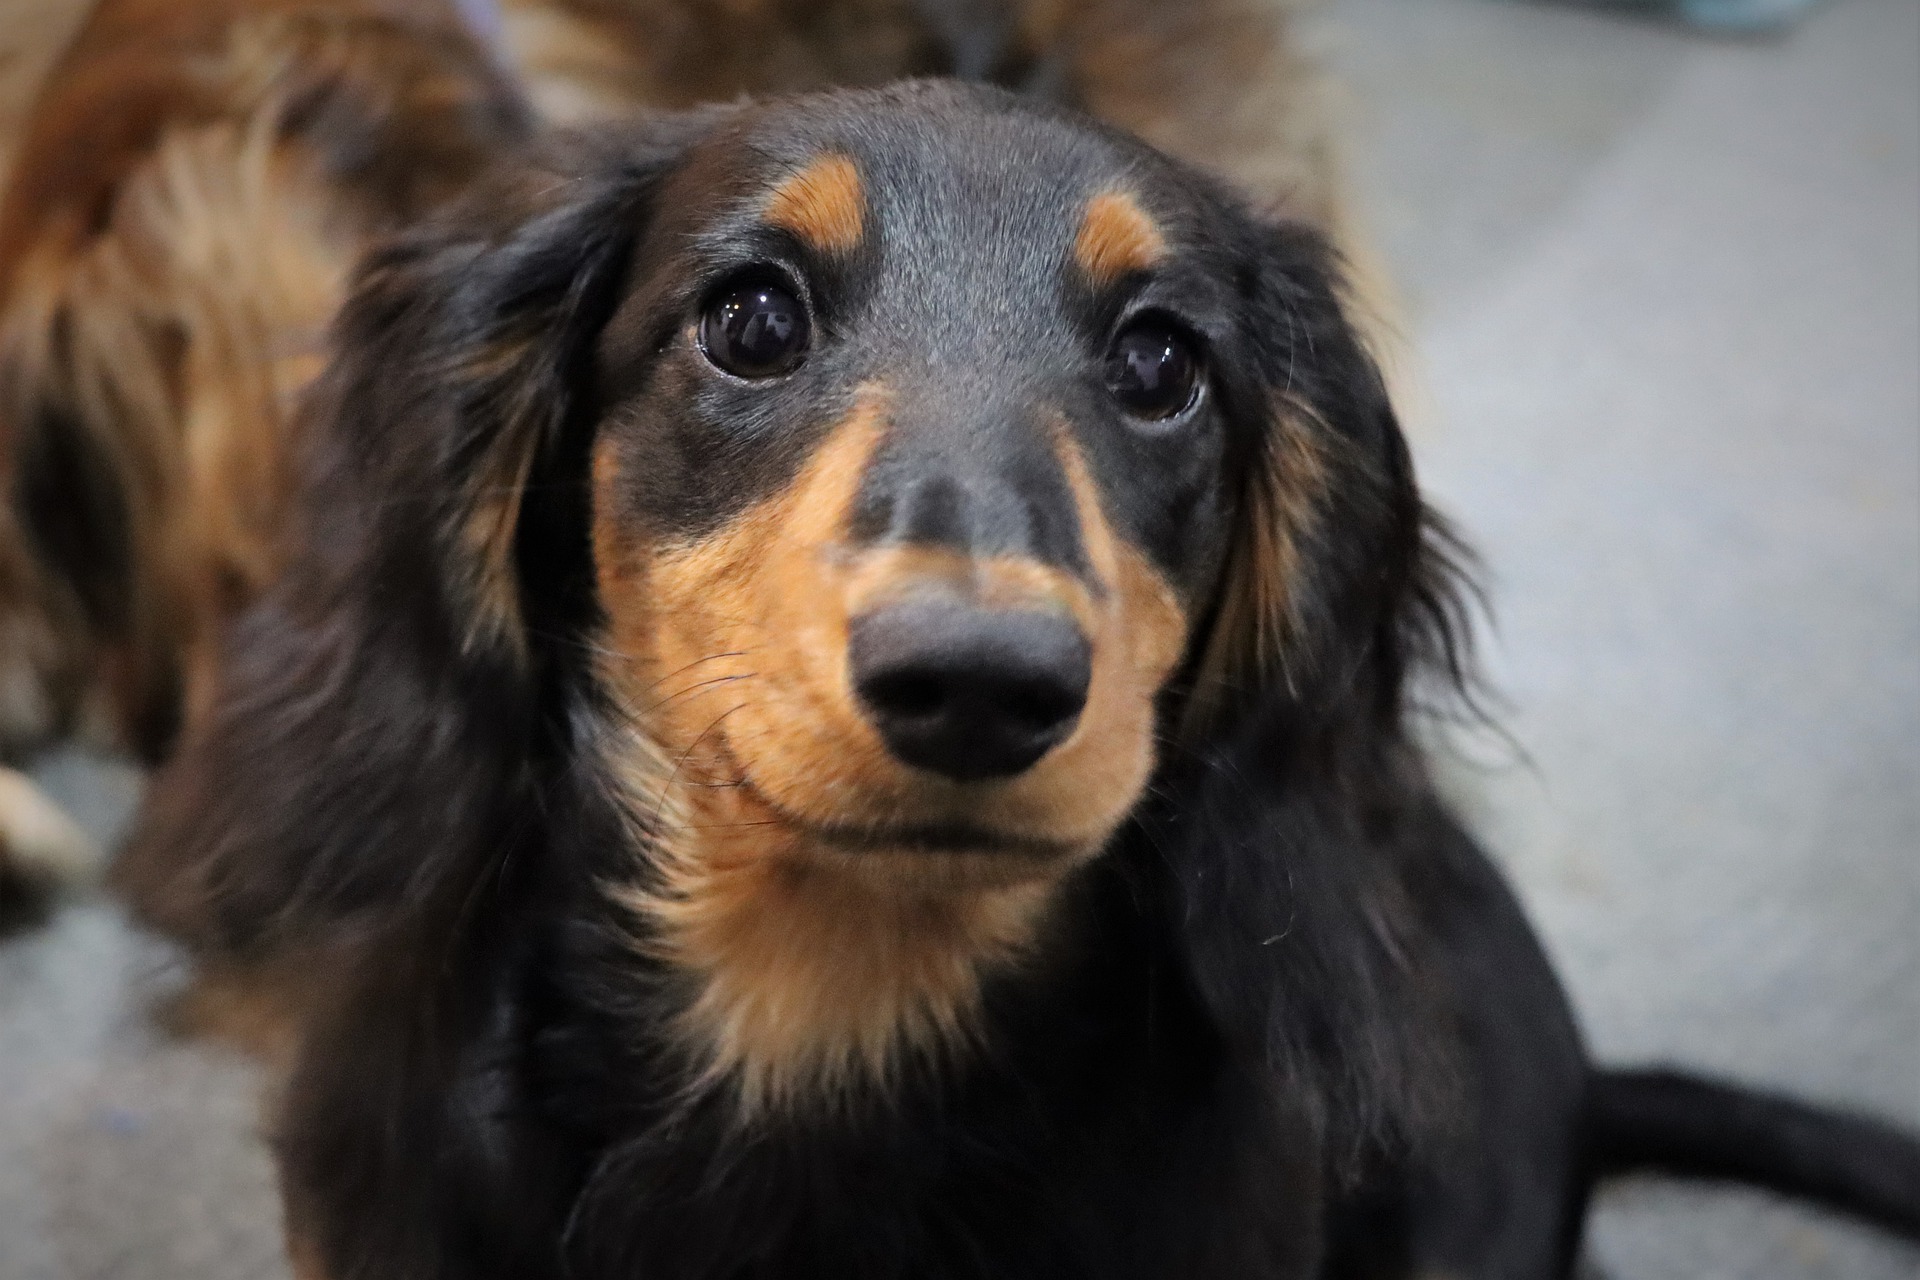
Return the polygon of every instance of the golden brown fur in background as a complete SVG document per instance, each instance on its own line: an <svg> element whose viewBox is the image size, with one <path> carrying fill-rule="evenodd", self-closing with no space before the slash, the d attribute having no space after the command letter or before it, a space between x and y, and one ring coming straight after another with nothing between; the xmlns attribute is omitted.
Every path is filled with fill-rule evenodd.
<svg viewBox="0 0 1920 1280"><path fill-rule="evenodd" d="M152 758L204 694L209 648L223 620L274 575L294 443L291 406L321 360L321 340L360 248L377 231L405 223L464 187L476 168L522 132L517 98L453 11L434 0L196 0L104 0L46 73L17 134L0 220L0 484L0 751L9 755L68 734ZM7 69L6 93L16 99L45 50L15 50ZM0 845L17 824L0 796Z"/></svg>
<svg viewBox="0 0 1920 1280"><path fill-rule="evenodd" d="M536 104L549 119L573 121L617 115L637 107L682 107L736 96L878 83L914 75L968 73L1074 105L1189 162L1223 173L1261 202L1325 227L1341 226L1345 217L1335 120L1326 79L1301 52L1292 31L1307 0L791 0L504 0L505 42Z"/></svg>
<svg viewBox="0 0 1920 1280"><path fill-rule="evenodd" d="M4 177L25 118L32 105L42 79L91 7L89 0L0 0L0 178Z"/></svg>

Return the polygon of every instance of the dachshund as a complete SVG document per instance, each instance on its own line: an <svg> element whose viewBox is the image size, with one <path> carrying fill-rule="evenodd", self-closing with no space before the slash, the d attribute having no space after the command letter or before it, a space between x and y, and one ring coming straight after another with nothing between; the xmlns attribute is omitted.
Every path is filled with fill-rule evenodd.
<svg viewBox="0 0 1920 1280"><path fill-rule="evenodd" d="M215 966L279 978L298 1029L274 1126L291 1255L303 1280L891 1277L1545 1278L1570 1274L1595 1180L1633 1167L1750 1180L1920 1236L1920 1143L1883 1125L1671 1071L1606 1071L1589 1061L1567 1000L1507 885L1435 792L1413 711L1469 678L1465 553L1420 496L1406 444L1322 230L1258 214L1223 184L1109 126L990 86L920 82L736 102L543 140L365 259L303 413L304 465L282 569L221 639L211 697L154 783L117 877L141 913Z"/></svg>
<svg viewBox="0 0 1920 1280"><path fill-rule="evenodd" d="M1198 161L1228 168L1266 199L1362 248L1344 211L1325 86L1289 34L1293 0L1214 0L1168 7L1139 0L755 0L98 0L0 0L0 150L18 152L0 211L0 652L0 899L27 867L73 879L90 861L82 840L11 765L51 741L74 736L154 762L206 699L211 638L276 577L299 435L291 407L319 367L320 333L339 306L351 263L373 238L412 223L471 183L484 160L522 143L535 126L766 92L943 73L993 80L1090 111Z"/></svg>

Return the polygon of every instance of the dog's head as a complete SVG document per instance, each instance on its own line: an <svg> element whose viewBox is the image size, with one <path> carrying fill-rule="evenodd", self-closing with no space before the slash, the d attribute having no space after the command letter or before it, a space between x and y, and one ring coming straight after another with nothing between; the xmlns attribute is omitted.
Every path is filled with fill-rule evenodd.
<svg viewBox="0 0 1920 1280"><path fill-rule="evenodd" d="M371 633L395 634L402 614L444 639L408 642L406 664L441 661L513 691L482 710L604 767L649 851L627 886L652 947L691 979L685 1023L719 1069L739 1068L766 1091L894 1061L902 1046L964 1038L981 974L1027 955L1058 884L1135 813L1157 769L1261 717L1391 732L1399 704L1402 622L1418 586L1421 510L1380 380L1343 313L1336 270L1314 233L1261 222L1211 183L1133 141L990 91L927 84L718 109L584 148L552 173L526 171L375 259L341 327L342 355L324 387L323 466L308 557ZM442 752L445 734L422 726L408 740Z"/></svg>
<svg viewBox="0 0 1920 1280"><path fill-rule="evenodd" d="M739 789L730 802L823 846L878 857L954 851L995 876L1096 849L1136 800L1155 762L1158 706L1213 598L1235 505L1235 367L1245 356L1235 281L1219 259L1220 225L1162 161L1104 136L968 95L926 90L876 100L837 99L749 113L693 144L659 183L616 310L598 343L591 511L605 683L686 774Z"/></svg>
<svg viewBox="0 0 1920 1280"><path fill-rule="evenodd" d="M1132 142L983 93L925 85L883 94L821 97L721 114L643 172L593 231L629 237L602 295L580 398L600 684L686 772L740 789L775 822L851 851L954 850L1040 862L1097 848L1135 804L1166 739L1216 719L1228 704L1324 661L1308 632L1317 615L1338 610L1339 566L1315 560L1329 509L1341 507L1341 553L1377 574L1388 542L1407 533L1403 450L1376 377L1343 318L1331 267L1309 233L1261 226L1205 181ZM471 569L486 622L517 645L543 565L501 561ZM530 475L532 439L506 433L488 446L513 456L507 475ZM519 234L580 235L561 208ZM480 542L502 551L511 535L496 521Z"/></svg>

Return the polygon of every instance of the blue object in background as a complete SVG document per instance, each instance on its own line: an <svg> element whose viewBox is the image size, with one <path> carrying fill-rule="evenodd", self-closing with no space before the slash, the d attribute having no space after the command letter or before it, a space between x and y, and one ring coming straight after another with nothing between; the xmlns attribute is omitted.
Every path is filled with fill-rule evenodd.
<svg viewBox="0 0 1920 1280"><path fill-rule="evenodd" d="M1820 4L1822 0L1573 0L1588 7L1633 11L1674 20L1704 32L1732 35L1763 35L1780 33L1790 29Z"/></svg>
<svg viewBox="0 0 1920 1280"><path fill-rule="evenodd" d="M1677 0L1676 9L1681 19L1696 27L1727 32L1754 33L1781 30L1794 24L1817 4L1819 0Z"/></svg>

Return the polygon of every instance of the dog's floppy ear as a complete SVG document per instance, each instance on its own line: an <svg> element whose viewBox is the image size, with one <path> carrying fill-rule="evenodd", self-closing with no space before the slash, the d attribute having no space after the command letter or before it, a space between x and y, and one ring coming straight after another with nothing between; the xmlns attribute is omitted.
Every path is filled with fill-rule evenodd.
<svg viewBox="0 0 1920 1280"><path fill-rule="evenodd" d="M1420 907L1401 880L1401 851L1421 841L1458 838L1431 805L1402 731L1409 678L1428 668L1456 685L1462 675L1465 611L1450 538L1417 494L1408 453L1380 375L1345 313L1336 258L1307 230L1259 228L1252 233L1239 387L1227 390L1240 452L1238 508L1216 607L1201 637L1184 727L1193 768L1175 787L1174 822L1152 842L1171 877L1170 920L1200 997L1218 1024L1324 1126L1337 1173L1350 1176L1369 1153L1412 1136L1446 1110L1447 1064L1433 1062L1443 1010L1404 957L1419 953Z"/></svg>
<svg viewBox="0 0 1920 1280"><path fill-rule="evenodd" d="M462 895L509 853L531 810L526 791L557 728L539 715L567 614L590 608L585 471L594 411L593 343L613 306L659 179L679 152L687 128L659 127L642 138L571 142L525 164L511 164L456 210L372 253L336 326L333 360L310 401L302 508L285 578L235 625L225 644L213 707L159 779L119 873L140 909L162 926L218 951L309 939L365 908L416 901L440 888Z"/></svg>
<svg viewBox="0 0 1920 1280"><path fill-rule="evenodd" d="M1430 668L1454 688L1465 679L1469 585L1460 568L1466 553L1417 493L1407 449L1380 373L1350 317L1338 259L1320 236L1306 228L1285 225L1257 229L1242 295L1258 389L1241 391L1236 517L1213 613L1200 642L1183 727L1191 741L1218 731L1240 710L1285 704L1313 719L1357 714L1370 730L1396 728L1408 676Z"/></svg>

